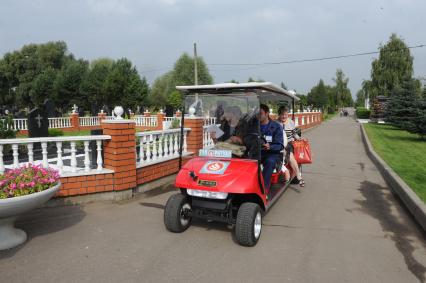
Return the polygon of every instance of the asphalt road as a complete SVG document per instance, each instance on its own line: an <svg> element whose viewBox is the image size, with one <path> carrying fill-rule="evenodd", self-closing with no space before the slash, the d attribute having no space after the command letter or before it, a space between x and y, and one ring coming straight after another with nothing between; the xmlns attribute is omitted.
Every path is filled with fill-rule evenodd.
<svg viewBox="0 0 426 283"><path fill-rule="evenodd" d="M314 154L314 164L304 167L305 188L292 187L286 192L265 217L260 242L253 248L241 247L235 243L230 229L225 224L197 222L183 234L173 234L166 231L163 224L163 207L172 190L171 186L160 193L147 195L122 203L94 203L83 206L61 207L40 209L24 217L18 222L18 226L25 229L29 236L28 242L17 248L0 253L0 279L1 283L12 282L420 282L426 282L426 252L424 235L405 210L389 190L378 171L366 155L360 136L359 126L350 118L338 117L305 134L311 141Z"/></svg>

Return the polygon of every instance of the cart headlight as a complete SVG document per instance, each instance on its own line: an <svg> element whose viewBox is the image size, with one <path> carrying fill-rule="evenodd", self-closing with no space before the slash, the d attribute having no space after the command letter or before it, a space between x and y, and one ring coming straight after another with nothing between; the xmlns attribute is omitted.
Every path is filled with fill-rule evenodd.
<svg viewBox="0 0 426 283"><path fill-rule="evenodd" d="M201 190L187 189L187 193L191 196L198 197L214 199L226 199L228 195L228 193L218 192L216 192Z"/></svg>

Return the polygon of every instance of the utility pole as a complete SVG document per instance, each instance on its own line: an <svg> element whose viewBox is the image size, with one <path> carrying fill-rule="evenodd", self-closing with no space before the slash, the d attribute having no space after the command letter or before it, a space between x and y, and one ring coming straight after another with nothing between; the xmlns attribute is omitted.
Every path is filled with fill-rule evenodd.
<svg viewBox="0 0 426 283"><path fill-rule="evenodd" d="M194 43L194 79L195 85L198 85L198 73L197 58L197 54L196 43Z"/></svg>

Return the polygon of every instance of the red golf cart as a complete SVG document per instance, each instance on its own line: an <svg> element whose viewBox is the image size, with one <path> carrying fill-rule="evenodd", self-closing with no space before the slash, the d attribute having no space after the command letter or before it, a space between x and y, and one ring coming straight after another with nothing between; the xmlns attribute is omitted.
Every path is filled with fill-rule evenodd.
<svg viewBox="0 0 426 283"><path fill-rule="evenodd" d="M292 93L268 82L261 83L225 84L189 86L178 86L177 89L183 92L185 103L181 132L183 137L184 119L191 119L195 117L215 117L215 123L205 128L215 141L207 148L203 148L182 165L182 148L180 148L180 170L176 178L175 185L180 189L180 193L173 195L168 199L164 213L164 224L169 231L178 233L186 230L190 226L192 218L199 218L211 221L217 221L235 225L235 237L238 243L245 246L254 246L260 237L262 225L262 217L279 198L290 184L291 180L285 181L282 172L282 161L278 162L271 179L271 188L265 188L262 175L261 154L262 143L266 142L260 133L259 112L260 104L266 104L272 108L285 104L294 110L294 102L299 99Z"/></svg>

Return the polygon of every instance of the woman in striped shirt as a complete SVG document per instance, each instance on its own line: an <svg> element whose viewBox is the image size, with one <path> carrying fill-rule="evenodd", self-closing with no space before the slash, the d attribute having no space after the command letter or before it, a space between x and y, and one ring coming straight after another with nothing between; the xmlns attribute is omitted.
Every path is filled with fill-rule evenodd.
<svg viewBox="0 0 426 283"><path fill-rule="evenodd" d="M284 134L287 136L287 141L284 141L285 150L289 153L289 163L292 169L292 171L295 175L301 188L304 187L305 183L303 179L296 160L293 153L294 151L291 141L301 138L296 134L296 129L294 121L289 117L289 109L285 106L281 106L278 111L278 121L283 127Z"/></svg>

